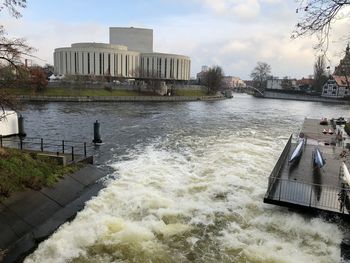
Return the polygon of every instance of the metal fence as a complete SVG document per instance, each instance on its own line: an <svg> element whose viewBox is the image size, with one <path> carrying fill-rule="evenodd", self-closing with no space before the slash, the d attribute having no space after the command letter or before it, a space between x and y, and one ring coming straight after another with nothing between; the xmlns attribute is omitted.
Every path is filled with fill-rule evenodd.
<svg viewBox="0 0 350 263"><path fill-rule="evenodd" d="M336 212L338 213L349 214L350 210L350 188L345 186L339 187L324 185L303 182L286 179L278 178L273 178L275 186L275 191L268 192L265 198L272 200L284 202L288 202L288 203L330 211Z"/></svg>
<svg viewBox="0 0 350 263"><path fill-rule="evenodd" d="M93 155L94 150L94 146L90 144L73 141L67 140L63 140L47 139L36 137L4 137L0 136L0 147L12 148L16 149L33 151L42 152L60 155L71 156L71 161L75 161L78 158Z"/></svg>
<svg viewBox="0 0 350 263"><path fill-rule="evenodd" d="M277 162L275 166L270 175L268 185L267 193L269 193L271 191L275 184L276 180L279 176L280 175L280 171L284 163L284 162L288 155L289 151L291 147L292 142L293 134L289 137L289 139Z"/></svg>

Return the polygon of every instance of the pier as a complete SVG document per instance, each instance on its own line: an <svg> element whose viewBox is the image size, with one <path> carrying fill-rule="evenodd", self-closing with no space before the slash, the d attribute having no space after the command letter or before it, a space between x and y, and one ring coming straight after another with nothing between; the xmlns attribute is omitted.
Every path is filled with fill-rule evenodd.
<svg viewBox="0 0 350 263"><path fill-rule="evenodd" d="M349 168L350 160L350 151L346 148L348 139L346 134L343 130L343 126L332 124L324 125L320 125L320 120L310 119L305 119L304 123L299 136L306 139L299 162L290 163L289 159L297 143L293 142L293 136L290 137L273 170L269 178L268 187L264 199L264 203L266 203L300 209L312 212L325 212L334 215L339 215L342 217L349 217L350 213L350 203L348 195L350 191L349 185L344 181L341 167L343 161ZM318 169L313 166L313 152L316 146L322 153L326 163L322 168ZM333 134L323 133L323 129L335 131Z"/></svg>

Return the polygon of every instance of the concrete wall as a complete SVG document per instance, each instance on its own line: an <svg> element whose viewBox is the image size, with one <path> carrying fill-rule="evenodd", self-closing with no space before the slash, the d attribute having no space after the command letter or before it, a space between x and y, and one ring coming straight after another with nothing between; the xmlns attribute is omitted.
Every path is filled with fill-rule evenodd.
<svg viewBox="0 0 350 263"><path fill-rule="evenodd" d="M141 52L153 52L153 29L136 28L130 27L132 28L116 27L110 27L109 32L110 44L124 45L128 46L129 50Z"/></svg>
<svg viewBox="0 0 350 263"><path fill-rule="evenodd" d="M157 78L165 80L190 80L190 69L191 63L189 57L175 54L155 53L142 53L134 51L129 51L127 46L99 43L74 43L71 47L55 49L54 56L54 61L55 73L61 75L109 76L115 77L136 78Z"/></svg>

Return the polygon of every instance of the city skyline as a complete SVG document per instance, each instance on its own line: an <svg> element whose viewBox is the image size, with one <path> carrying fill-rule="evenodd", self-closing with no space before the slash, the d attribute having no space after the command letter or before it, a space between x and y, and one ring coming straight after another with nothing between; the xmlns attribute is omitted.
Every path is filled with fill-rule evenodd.
<svg viewBox="0 0 350 263"><path fill-rule="evenodd" d="M258 60L271 64L273 75L281 77L288 76L294 78L306 77L313 74L313 66L315 59L315 52L312 47L317 41L312 38L291 40L290 36L297 21L296 6L295 1L269 0L261 0L231 1L227 0L209 1L192 0L188 1L153 0L146 3L138 0L129 3L108 1L101 2L93 1L62 1L42 4L39 0L28 1L27 8L21 10L23 17L17 20L7 14L5 9L2 14L4 25L9 37L24 37L30 45L39 50L33 54L41 60L35 59L35 63L43 64L48 63L53 65L53 50L58 47L67 46L76 42L99 42L108 43L108 28L116 26L125 27L139 27L152 28L154 32L154 48L165 53L178 53L188 55L192 60L191 76L195 77L196 73L200 71L202 65L220 65L226 74L248 79L251 72ZM331 60L326 63L332 70L339 62L346 43L339 40L340 32L345 32L346 24L341 20L333 29L328 56Z"/></svg>

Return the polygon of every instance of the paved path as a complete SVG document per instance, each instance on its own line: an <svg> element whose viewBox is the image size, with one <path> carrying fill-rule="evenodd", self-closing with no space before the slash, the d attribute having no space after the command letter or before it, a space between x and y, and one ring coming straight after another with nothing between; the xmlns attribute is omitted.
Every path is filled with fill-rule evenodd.
<svg viewBox="0 0 350 263"><path fill-rule="evenodd" d="M29 190L15 194L9 198L0 202L0 250L7 250L5 257L0 262L15 262L37 247L38 243L45 239L55 231L60 225L73 218L84 206L86 202L99 192L104 185L97 181L105 175L92 165L87 165L79 171L72 175L67 175L53 187L48 188L44 188L40 191Z"/></svg>

